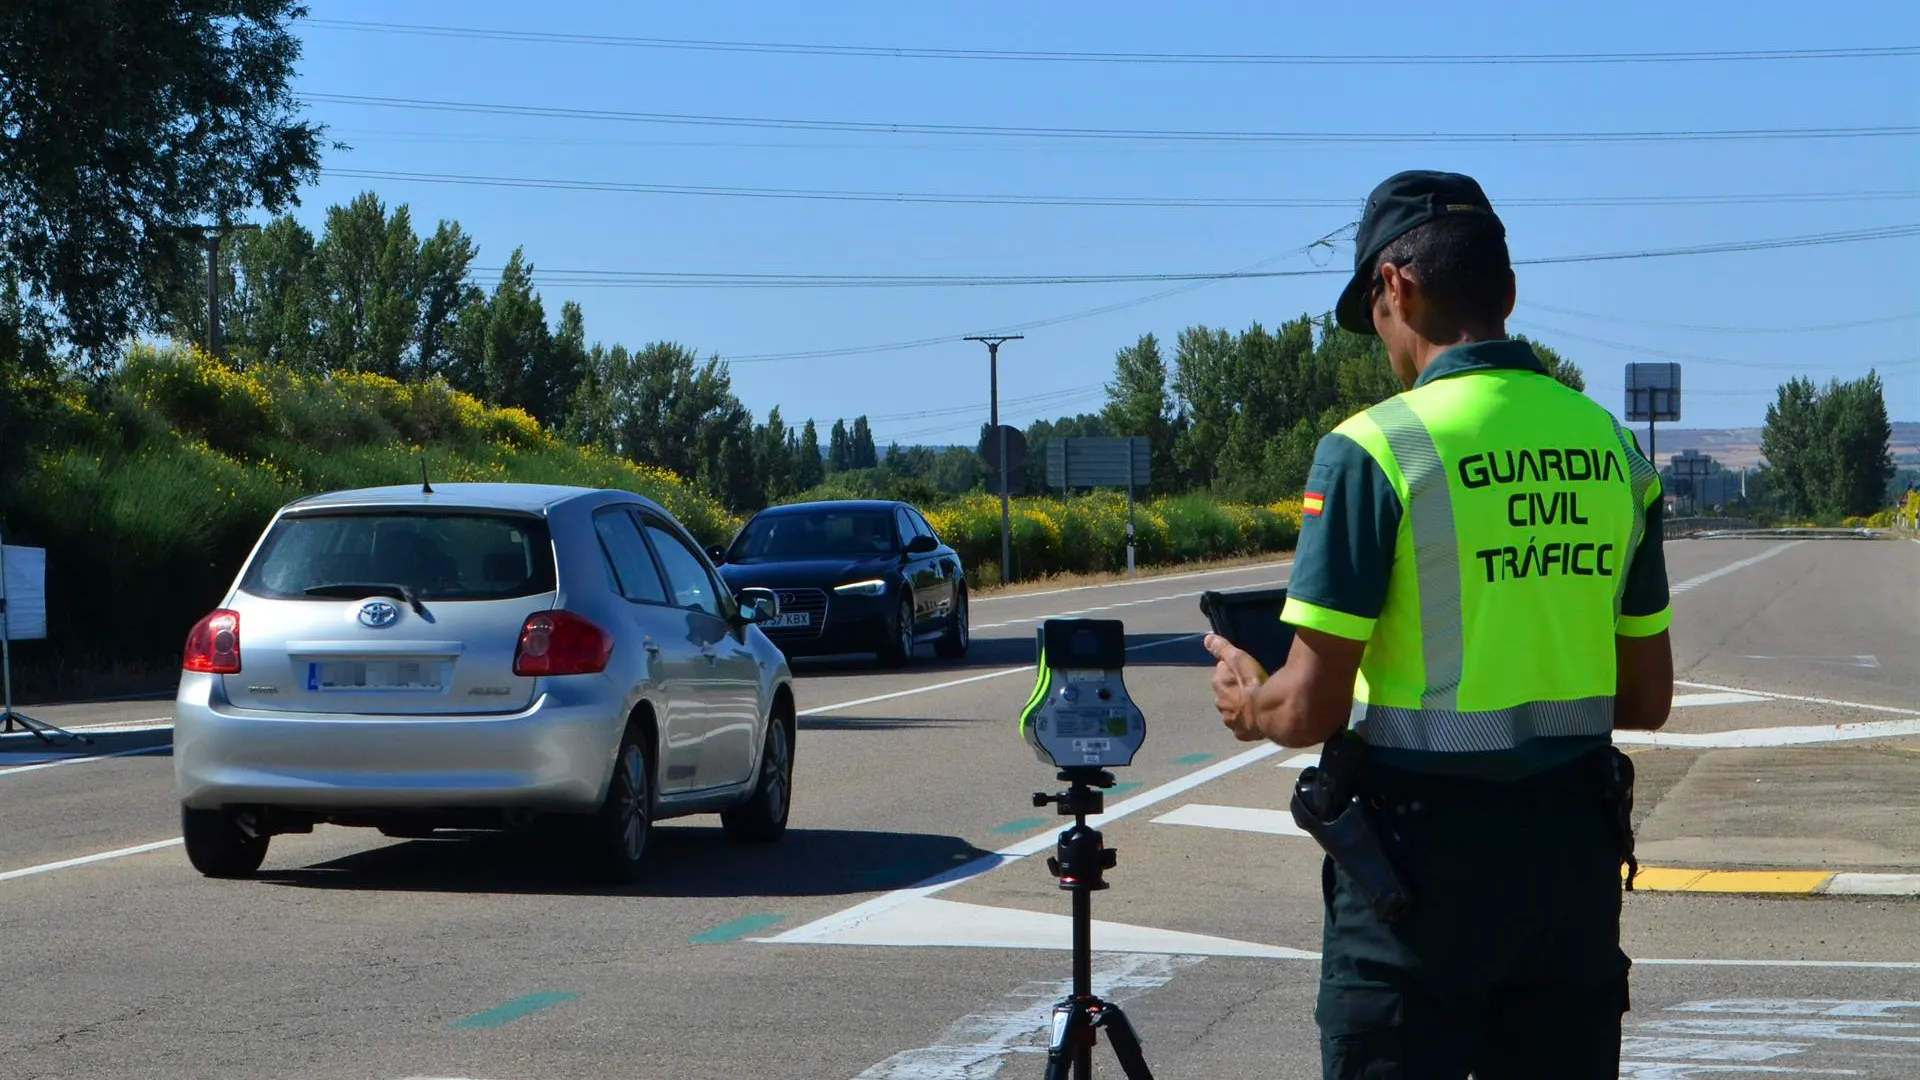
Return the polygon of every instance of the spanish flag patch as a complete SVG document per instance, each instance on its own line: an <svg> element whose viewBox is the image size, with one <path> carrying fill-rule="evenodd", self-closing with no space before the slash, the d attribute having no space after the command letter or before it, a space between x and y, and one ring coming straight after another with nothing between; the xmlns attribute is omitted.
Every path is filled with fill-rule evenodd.
<svg viewBox="0 0 1920 1080"><path fill-rule="evenodd" d="M1324 495L1307 491L1303 496L1302 511L1305 516L1317 516L1321 514L1324 507Z"/></svg>

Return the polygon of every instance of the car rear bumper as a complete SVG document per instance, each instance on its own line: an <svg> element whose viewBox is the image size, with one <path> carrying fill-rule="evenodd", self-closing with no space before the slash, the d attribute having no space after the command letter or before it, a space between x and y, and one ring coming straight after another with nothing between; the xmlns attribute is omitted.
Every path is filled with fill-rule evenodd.
<svg viewBox="0 0 1920 1080"><path fill-rule="evenodd" d="M225 702L212 676L185 675L175 702L174 759L177 785L182 803L194 809L243 804L321 811L471 809L589 811L601 803L624 726L624 716L611 715L604 700L571 700L564 687L548 688L521 712L494 715L394 717L238 710Z"/></svg>

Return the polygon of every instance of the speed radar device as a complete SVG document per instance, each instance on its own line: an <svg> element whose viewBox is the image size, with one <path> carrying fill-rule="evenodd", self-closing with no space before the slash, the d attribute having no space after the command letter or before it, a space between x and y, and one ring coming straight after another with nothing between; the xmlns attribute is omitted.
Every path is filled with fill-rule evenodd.
<svg viewBox="0 0 1920 1080"><path fill-rule="evenodd" d="M1059 768L1106 768L1130 765L1145 736L1145 718L1128 694L1123 677L1126 655L1124 626L1120 620L1078 619L1049 619L1038 629L1038 681L1021 718L1021 735L1041 759Z"/></svg>
<svg viewBox="0 0 1920 1080"><path fill-rule="evenodd" d="M1034 807L1055 806L1058 814L1073 818L1073 824L1062 831L1048 866L1062 890L1071 893L1071 992L1053 1006L1045 1080L1089 1080L1093 1075L1092 1053L1104 1031L1127 1080L1154 1080L1136 1031L1120 1006L1095 995L1092 982L1091 893L1109 888L1103 872L1117 866L1117 853L1087 819L1104 813L1104 792L1116 783L1110 767L1130 765L1145 736L1144 716L1128 695L1122 674L1126 656L1124 624L1118 620L1050 619L1038 630L1037 684L1021 716L1021 733L1042 760L1055 766L1067 790L1033 793Z"/></svg>

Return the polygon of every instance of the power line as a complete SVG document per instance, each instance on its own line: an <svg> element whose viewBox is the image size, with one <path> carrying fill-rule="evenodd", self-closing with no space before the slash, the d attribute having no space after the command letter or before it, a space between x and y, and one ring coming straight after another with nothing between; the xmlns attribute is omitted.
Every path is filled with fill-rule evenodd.
<svg viewBox="0 0 1920 1080"><path fill-rule="evenodd" d="M1050 275L851 275L727 272L559 269L533 272L536 280L548 284L580 287L665 288L839 288L990 287L1241 280L1256 280L1350 274L1350 269L1330 267L1310 269L1233 271L1198 273L1070 274ZM1512 260L1515 266L1573 264L1747 252L1845 244L1920 235L1920 223L1852 230L1665 248L1548 256ZM474 273L498 273L500 268L474 268Z"/></svg>
<svg viewBox="0 0 1920 1080"><path fill-rule="evenodd" d="M542 190L823 201L989 205L1233 209L1334 209L1354 206L1353 198L1180 197L911 192L689 185L349 169L331 169L330 175L351 178ZM1503 198L1502 208L1545 208L1728 205L1908 200L1920 198L1920 190L1868 190L1864 191L1725 194L1531 197Z"/></svg>
<svg viewBox="0 0 1920 1080"><path fill-rule="evenodd" d="M1920 319L1920 311L1857 320L1797 326L1728 326L1668 323L1587 312L1557 307L1523 300L1521 306L1555 314L1625 325L1643 326L1656 329L1689 331L1722 334L1783 334L1820 332L1880 325Z"/></svg>
<svg viewBox="0 0 1920 1080"><path fill-rule="evenodd" d="M1314 54L1120 52L994 50L787 43L637 37L308 18L304 24L324 29L517 42L669 50L910 59L1127 64L1370 66L1439 65L1627 64L1899 58L1920 54L1920 46L1863 46L1753 50L1530 54Z"/></svg>
<svg viewBox="0 0 1920 1080"><path fill-rule="evenodd" d="M1810 367L1806 362L1775 362L1717 357L1682 351L1630 344L1591 336L1527 320L1509 320L1512 325L1529 328L1558 337L1645 355L1717 366L1803 371ZM1872 363L1877 368L1893 368L1920 364L1920 355Z"/></svg>
<svg viewBox="0 0 1920 1080"><path fill-rule="evenodd" d="M1000 138L1325 144L1551 143L1621 143L1908 137L1920 134L1920 125L1595 132L1465 132L1445 133L1271 132L966 125L703 115L477 103L313 92L305 97L314 102L375 107L633 123L867 133L881 135L961 135Z"/></svg>

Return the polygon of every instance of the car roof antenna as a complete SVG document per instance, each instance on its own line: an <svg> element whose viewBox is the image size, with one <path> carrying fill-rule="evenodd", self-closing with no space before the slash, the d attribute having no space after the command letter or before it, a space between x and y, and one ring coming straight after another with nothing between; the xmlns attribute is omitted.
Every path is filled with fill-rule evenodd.
<svg viewBox="0 0 1920 1080"><path fill-rule="evenodd" d="M420 460L422 483L422 492L425 496L433 494L433 490L428 479L428 474L427 465L424 456Z"/></svg>

